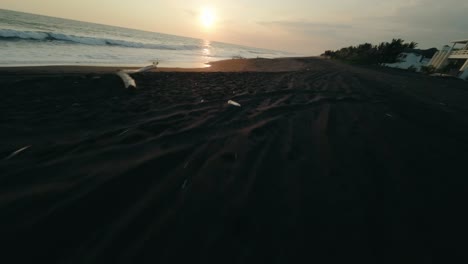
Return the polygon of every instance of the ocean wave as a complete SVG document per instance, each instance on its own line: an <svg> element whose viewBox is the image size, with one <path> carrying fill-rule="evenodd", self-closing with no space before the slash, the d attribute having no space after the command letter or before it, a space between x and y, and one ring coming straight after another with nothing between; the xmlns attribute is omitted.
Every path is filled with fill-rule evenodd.
<svg viewBox="0 0 468 264"><path fill-rule="evenodd" d="M51 32L31 31L21 31L9 29L0 29L0 40L18 40L41 41L62 41L85 45L104 46L117 46L135 48L157 49L162 50L194 50L203 49L202 45L170 45L156 44L137 42L115 39L92 37L71 35Z"/></svg>

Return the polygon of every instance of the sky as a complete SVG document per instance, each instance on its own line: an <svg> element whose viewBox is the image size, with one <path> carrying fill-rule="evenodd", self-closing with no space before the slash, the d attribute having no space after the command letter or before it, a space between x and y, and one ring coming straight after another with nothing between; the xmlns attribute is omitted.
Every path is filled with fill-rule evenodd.
<svg viewBox="0 0 468 264"><path fill-rule="evenodd" d="M293 52L303 55L318 55L328 49L334 49L366 42L375 43L389 41L393 38L398 38L419 43L419 48L441 47L453 40L468 39L468 0L389 0L385 1L367 0L206 0L27 0L0 0L0 8L19 11L144 30L263 48ZM205 12L205 21L199 17ZM210 19L207 23L207 12Z"/></svg>

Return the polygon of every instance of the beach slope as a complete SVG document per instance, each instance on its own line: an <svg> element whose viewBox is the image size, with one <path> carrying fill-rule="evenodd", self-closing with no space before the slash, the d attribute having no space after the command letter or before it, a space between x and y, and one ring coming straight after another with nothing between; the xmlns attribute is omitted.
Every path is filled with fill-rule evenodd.
<svg viewBox="0 0 468 264"><path fill-rule="evenodd" d="M466 259L465 246L457 242L467 234L465 211L466 203L468 151L468 85L464 81L441 79L390 69L356 67L318 58L290 58L274 60L258 59L220 62L205 70L158 69L154 72L133 74L138 89L126 90L114 70L58 68L1 69L0 76L0 238L3 263L345 263L354 260L363 263L432 263ZM228 99L240 103L240 107L228 104Z"/></svg>

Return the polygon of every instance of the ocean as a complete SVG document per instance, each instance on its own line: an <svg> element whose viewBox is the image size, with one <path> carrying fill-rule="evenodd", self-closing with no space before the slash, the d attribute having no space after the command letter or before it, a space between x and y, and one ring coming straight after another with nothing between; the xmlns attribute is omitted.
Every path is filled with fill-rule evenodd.
<svg viewBox="0 0 468 264"><path fill-rule="evenodd" d="M161 67L205 67L207 62L228 59L235 57L253 58L257 57L268 58L293 56L291 53L243 46L211 41L118 27L45 16L0 9L0 66L70 65L109 66L143 66L155 61L159 61Z"/></svg>

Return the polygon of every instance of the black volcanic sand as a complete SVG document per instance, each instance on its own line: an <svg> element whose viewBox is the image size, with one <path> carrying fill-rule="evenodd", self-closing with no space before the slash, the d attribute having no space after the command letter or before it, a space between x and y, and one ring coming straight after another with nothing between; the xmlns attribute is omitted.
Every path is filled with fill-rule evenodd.
<svg viewBox="0 0 468 264"><path fill-rule="evenodd" d="M153 72L134 75L138 86L136 91L125 90L119 78L111 74L0 73L0 85L0 258L2 263L349 263L460 263L467 261L468 149L468 82L434 78L396 70L360 68L319 59L290 59L305 66L301 70L288 72ZM242 104L240 108L226 104L229 99ZM11 156L13 152L27 146L31 147Z"/></svg>

